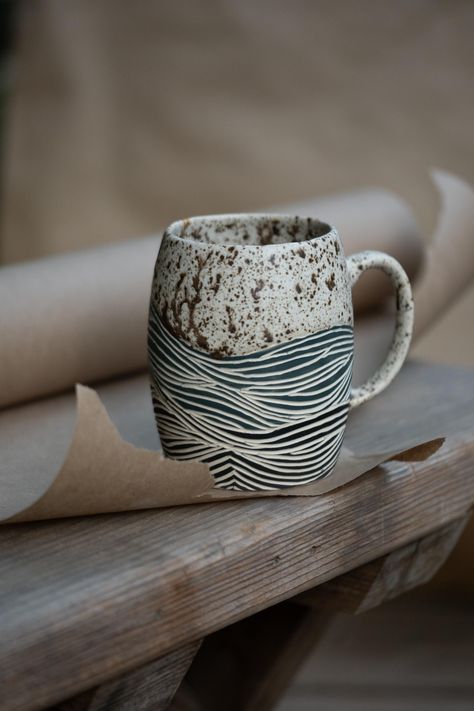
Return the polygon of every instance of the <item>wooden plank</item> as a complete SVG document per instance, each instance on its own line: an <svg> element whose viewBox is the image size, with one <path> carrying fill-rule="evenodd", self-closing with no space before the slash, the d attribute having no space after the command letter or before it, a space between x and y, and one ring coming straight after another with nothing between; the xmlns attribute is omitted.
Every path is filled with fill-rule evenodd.
<svg viewBox="0 0 474 711"><path fill-rule="evenodd" d="M467 370L411 366L406 369L398 388L411 394L409 420L401 413L391 412L393 436L399 427L409 427L413 437L419 436L436 402L440 402L439 434L452 428L465 433L450 441L428 462L393 464L388 471L376 471L344 488L320 497L261 500L203 505L155 511L4 527L0 532L0 679L5 711L40 708L111 679L201 637L383 555L465 515L474 501L472 469L474 455L472 398L474 375ZM355 444L365 438L365 445L377 450L390 425L381 412L373 419L369 409L365 419L372 424L364 430L358 413L347 442ZM390 413L393 399L400 400L398 391L385 402Z"/></svg>
<svg viewBox="0 0 474 711"><path fill-rule="evenodd" d="M441 449L429 462L395 465L389 476L380 473L366 477L340 491L317 499L276 500L189 507L185 509L120 516L120 529L113 517L25 526L19 533L11 531L7 555L2 556L3 591L10 580L10 591L2 601L3 618L0 648L2 688L10 691L5 708L36 708L112 677L241 618L382 555L465 514L474 496L472 473L474 444L459 442ZM7 561L17 574L12 576ZM203 536L203 516L207 521Z"/></svg>
<svg viewBox="0 0 474 711"><path fill-rule="evenodd" d="M189 644L170 653L119 678L60 703L49 709L49 711L165 711L168 707L198 650L200 646L200 641Z"/></svg>
<svg viewBox="0 0 474 711"><path fill-rule="evenodd" d="M386 391L363 406L350 413L348 426L344 442L355 451L380 451L397 444L401 438L405 439L410 435L415 440L424 437L431 439L437 436L455 436L462 431L474 433L474 369L427 365L422 363L412 362L407 364Z"/></svg>
<svg viewBox="0 0 474 711"><path fill-rule="evenodd" d="M470 516L468 514L428 535L420 540L412 542L356 569L305 592L295 598L297 602L323 610L356 614L364 612L406 592L411 589L429 581L445 562L456 544Z"/></svg>
<svg viewBox="0 0 474 711"><path fill-rule="evenodd" d="M329 616L316 610L289 602L283 602L215 633L206 639L186 679L199 708L209 711L267 711L273 707L291 682L295 674L325 630Z"/></svg>
<svg viewBox="0 0 474 711"><path fill-rule="evenodd" d="M298 670L332 621L334 612L358 613L367 611L429 580L446 560L457 541L469 517L465 516L421 539L299 595L290 602L280 604L247 618L208 637L187 678L199 707L211 711L269 711L273 709L293 679Z"/></svg>

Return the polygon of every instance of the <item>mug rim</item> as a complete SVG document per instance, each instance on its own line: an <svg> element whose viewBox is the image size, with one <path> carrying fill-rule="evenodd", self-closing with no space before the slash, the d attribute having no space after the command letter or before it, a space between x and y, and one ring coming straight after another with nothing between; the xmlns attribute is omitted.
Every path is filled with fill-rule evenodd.
<svg viewBox="0 0 474 711"><path fill-rule="evenodd" d="M213 213L189 217L176 220L169 224L163 234L163 240L167 238L179 243L191 245L198 247L228 250L231 247L238 247L247 250L281 250L300 247L305 244L314 244L321 240L333 238L339 239L339 234L336 227L321 219L311 216L303 216L296 214L261 212L252 212L250 213ZM222 243L216 241L206 242L196 238L186 237L176 234L176 229L204 221L215 222L226 220L243 222L250 220L278 220L282 221L297 220L304 222L311 221L327 228L326 232L304 240L259 244L250 244L240 241L233 241Z"/></svg>

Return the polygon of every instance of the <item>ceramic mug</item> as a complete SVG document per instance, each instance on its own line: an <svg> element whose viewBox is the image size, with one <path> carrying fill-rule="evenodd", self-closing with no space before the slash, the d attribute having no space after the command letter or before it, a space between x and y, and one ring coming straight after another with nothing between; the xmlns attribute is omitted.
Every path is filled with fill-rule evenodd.
<svg viewBox="0 0 474 711"><path fill-rule="evenodd" d="M337 229L312 218L256 214L200 216L173 223L164 233L155 268L150 305L148 343L154 409L163 449L168 457L181 460L195 459L207 463L218 487L237 490L269 490L308 483L330 474L337 460L349 411L382 391L397 374L407 354L413 328L413 302L409 281L398 261L381 252L367 251L345 258ZM396 328L390 351L382 366L363 387L351 388L354 345L351 288L366 269L380 268L391 278L397 295Z"/></svg>

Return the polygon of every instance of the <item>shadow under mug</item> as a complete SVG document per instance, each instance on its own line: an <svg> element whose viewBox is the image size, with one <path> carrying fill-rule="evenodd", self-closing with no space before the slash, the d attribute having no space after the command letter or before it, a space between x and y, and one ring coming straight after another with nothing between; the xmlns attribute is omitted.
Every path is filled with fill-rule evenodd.
<svg viewBox="0 0 474 711"><path fill-rule="evenodd" d="M315 219L280 215L244 214L197 217L173 223L164 233L156 263L150 303L148 343L154 410L163 449L167 457L182 460L198 460L207 463L218 487L237 490L268 490L309 483L331 473L339 454L349 411L382 391L398 373L407 354L413 327L413 300L407 275L396 260L382 252L366 251L345 258L337 229ZM362 387L351 388L354 346L353 327L352 287L365 269L380 268L391 278L396 292L396 326L392 344L385 362Z"/></svg>

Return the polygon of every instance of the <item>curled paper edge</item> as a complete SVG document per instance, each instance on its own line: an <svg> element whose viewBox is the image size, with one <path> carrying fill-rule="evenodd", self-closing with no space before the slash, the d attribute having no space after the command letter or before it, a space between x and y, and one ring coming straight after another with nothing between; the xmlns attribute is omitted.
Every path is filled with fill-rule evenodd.
<svg viewBox="0 0 474 711"><path fill-rule="evenodd" d="M206 465L199 462L184 462L167 459L159 452L136 447L122 438L95 390L86 386L76 385L77 418L72 438L64 463L54 480L38 500L27 508L2 521L8 523L114 512L146 508L170 506L188 502L193 497L213 487L213 480Z"/></svg>
<svg viewBox="0 0 474 711"><path fill-rule="evenodd" d="M430 176L437 190L440 204L437 222L428 253L424 270L414 291L415 303L415 324L414 341L428 330L438 318L452 306L472 281L474 274L474 189L470 184L458 177L444 170L435 169L430 171Z"/></svg>
<svg viewBox="0 0 474 711"><path fill-rule="evenodd" d="M437 192L439 204L437 221L426 257L424 268L417 281L414 290L415 318L411 351L415 350L419 340L426 335L439 319L451 309L469 286L474 278L474 190L470 184L447 171L437 169L430 171L429 175ZM394 317L392 313L384 311L356 320L356 346L355 373L357 382L363 382L381 363L383 354L387 352L393 336ZM359 349L363 357L358 356Z"/></svg>
<svg viewBox="0 0 474 711"><path fill-rule="evenodd" d="M308 485L272 491L242 492L213 489L214 480L206 465L197 461L184 462L165 458L160 452L137 447L122 438L97 393L89 387L78 385L76 389L77 416L71 443L64 462L55 479L35 503L3 520L3 524L105 513L109 513L238 499L247 499L274 496L315 496L327 493L348 483L380 464L401 455L391 451L358 457L344 447L334 471L327 477ZM443 440L437 439L402 452L406 461L419 461L432 455L441 445ZM100 453L100 467L96 464Z"/></svg>
<svg viewBox="0 0 474 711"><path fill-rule="evenodd" d="M245 493L213 489L213 480L206 465L196 462L181 462L165 459L161 453L136 447L122 439L96 392L84 386L77 386L77 420L64 464L50 485L35 503L22 510L17 509L1 523L6 523L150 508L222 500L275 496L319 495L343 486L374 467L396 456L396 452L387 452L355 458L350 451L344 449L336 468L329 477L307 486L277 491ZM417 315L416 337L429 328L436 316L449 308L465 287L474 270L472 230L474 223L474 192L467 183L443 171L433 171L431 175L441 197L438 225L434 234L432 254L415 295ZM387 328L392 326L388 317L378 329L377 337L364 349L366 360L378 359L385 346ZM405 461L420 461L405 458L414 456L413 447L397 455ZM428 443L434 447L439 440L432 440ZM443 280L446 286L442 291L439 286ZM351 466L347 466L347 457L352 458Z"/></svg>

